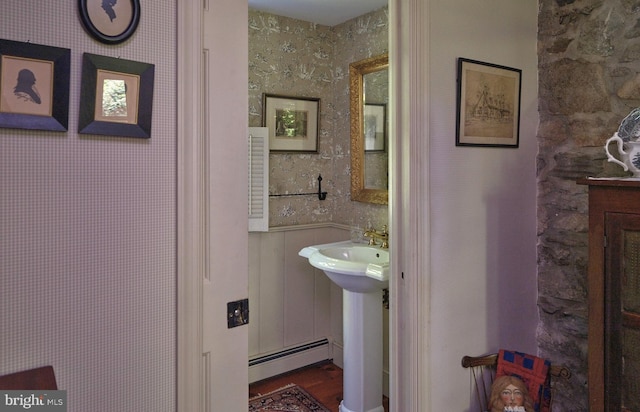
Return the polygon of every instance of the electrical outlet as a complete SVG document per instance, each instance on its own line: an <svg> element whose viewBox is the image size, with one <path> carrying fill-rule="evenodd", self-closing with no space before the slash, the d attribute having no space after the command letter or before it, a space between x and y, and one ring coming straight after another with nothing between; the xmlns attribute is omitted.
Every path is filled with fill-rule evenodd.
<svg viewBox="0 0 640 412"><path fill-rule="evenodd" d="M249 303L248 299L245 299L237 301L227 303L227 316L228 328L231 328L243 325L248 324L249 320Z"/></svg>

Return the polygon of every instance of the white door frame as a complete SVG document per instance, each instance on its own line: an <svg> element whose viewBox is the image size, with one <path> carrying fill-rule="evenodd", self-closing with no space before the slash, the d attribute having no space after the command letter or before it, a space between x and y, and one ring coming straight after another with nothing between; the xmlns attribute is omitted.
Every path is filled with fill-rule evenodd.
<svg viewBox="0 0 640 412"><path fill-rule="evenodd" d="M204 377L202 357L202 304L201 283L204 276L202 263L203 259L201 236L201 211L202 181L204 164L199 154L201 148L202 124L201 107L203 99L202 90L202 39L203 35L202 22L202 2L197 0L179 0L177 4L178 27L177 40L178 71L177 86L178 104L177 157L178 185L177 248L178 257L177 281L177 412L204 411Z"/></svg>
<svg viewBox="0 0 640 412"><path fill-rule="evenodd" d="M428 0L390 0L390 30L391 98L395 108L391 115L391 126L394 130L390 156L392 174L390 193L391 234L394 241L391 245L393 276L391 290L392 314L390 335L391 361L390 403L392 411L427 411L429 403L429 262L429 215L428 165L429 143L428 54ZM178 28L177 50L178 58L178 183L177 352L177 412L203 411L205 407L204 390L205 375L202 365L202 311L201 282L203 275L203 257L201 217L202 176L206 161L200 154L202 130L202 121L199 110L203 98L201 93L202 69L201 65L203 28L202 19L202 2L198 0L181 0L177 2Z"/></svg>
<svg viewBox="0 0 640 412"><path fill-rule="evenodd" d="M392 411L428 411L430 403L430 380L429 365L430 355L429 332L430 260L429 203L429 90L428 77L429 49L429 0L390 0L390 66L392 114L391 123L393 142L390 146L391 178L390 191L391 247L392 283L391 287L390 356L391 371L390 404Z"/></svg>

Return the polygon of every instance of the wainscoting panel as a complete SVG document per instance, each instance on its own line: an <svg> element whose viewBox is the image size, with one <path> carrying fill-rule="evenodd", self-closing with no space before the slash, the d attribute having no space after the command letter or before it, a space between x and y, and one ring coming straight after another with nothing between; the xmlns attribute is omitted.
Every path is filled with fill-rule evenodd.
<svg viewBox="0 0 640 412"><path fill-rule="evenodd" d="M284 315L285 290L284 279L284 233L265 233L260 236L259 248L257 253L260 257L260 264L257 276L259 282L257 286L258 294L258 301L253 305L258 311L259 318L257 323L250 320L250 325L258 326L259 332L259 353L265 353L281 349L285 346L284 335L286 319ZM255 286L250 283L248 288L252 290ZM250 309L253 304L250 302ZM250 255L254 252L250 250Z"/></svg>
<svg viewBox="0 0 640 412"><path fill-rule="evenodd" d="M262 316L260 308L260 261L261 261L259 252L261 239L260 234L249 233L249 257L248 261L249 269L249 280L248 278L249 290L248 294L249 302L249 343L248 347L250 355L260 353L260 337L258 324L260 324Z"/></svg>
<svg viewBox="0 0 640 412"><path fill-rule="evenodd" d="M291 346L297 343L312 340L314 336L314 315L315 301L317 300L323 311L330 312L330 306L325 296L316 296L315 281L315 269L309 264L308 260L298 255L299 250L305 245L314 244L318 229L313 230L299 230L285 232L285 264L284 281L285 297L284 301L285 333L285 346ZM320 331L323 337L328 334L329 330ZM328 277L325 283L330 283Z"/></svg>
<svg viewBox="0 0 640 412"><path fill-rule="evenodd" d="M249 297L250 301L249 344L249 360L254 363L250 370L250 380L255 381L321 360L333 357L333 342L342 343L342 290L330 281L323 272L312 267L305 258L300 257L297 252L305 246L349 239L350 230L327 225L315 225L303 227L275 228L266 233L251 233L249 237ZM324 347L304 348L310 342L316 342L324 339L328 342ZM258 361L274 354L282 353L267 362ZM286 352L299 347L304 349L291 355Z"/></svg>

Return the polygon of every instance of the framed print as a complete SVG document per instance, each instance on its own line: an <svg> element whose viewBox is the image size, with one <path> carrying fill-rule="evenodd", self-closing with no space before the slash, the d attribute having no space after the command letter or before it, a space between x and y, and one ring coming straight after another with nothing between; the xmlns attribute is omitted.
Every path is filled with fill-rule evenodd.
<svg viewBox="0 0 640 412"><path fill-rule="evenodd" d="M271 152L318 152L319 121L319 112L320 98L295 97L267 94L263 94L263 125L269 128L269 147Z"/></svg>
<svg viewBox="0 0 640 412"><path fill-rule="evenodd" d="M521 82L521 70L467 59L458 58L457 93L457 105L456 146L480 146L517 148L519 144L519 126Z"/></svg>
<svg viewBox="0 0 640 412"><path fill-rule="evenodd" d="M130 137L149 138L151 130L154 78L155 65L144 63L84 53L83 57L79 123L79 133Z"/></svg>
<svg viewBox="0 0 640 412"><path fill-rule="evenodd" d="M386 127L386 104L365 104L363 116L364 148L365 151L385 151Z"/></svg>
<svg viewBox="0 0 640 412"><path fill-rule="evenodd" d="M86 31L93 37L102 43L111 44L116 44L124 42L133 35L139 23L140 17L140 0L78 0L79 13L83 25Z"/></svg>
<svg viewBox="0 0 640 412"><path fill-rule="evenodd" d="M70 50L67 49L0 39L0 127L13 128L58 131L66 131L68 127L70 63Z"/></svg>

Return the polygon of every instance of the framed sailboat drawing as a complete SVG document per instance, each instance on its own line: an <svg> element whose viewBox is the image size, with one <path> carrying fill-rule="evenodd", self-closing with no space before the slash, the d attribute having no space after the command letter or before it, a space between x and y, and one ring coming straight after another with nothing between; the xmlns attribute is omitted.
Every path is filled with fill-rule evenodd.
<svg viewBox="0 0 640 412"><path fill-rule="evenodd" d="M457 76L457 107L456 146L477 146L518 148L519 143L521 77L522 71L517 69L463 58L459 58Z"/></svg>

